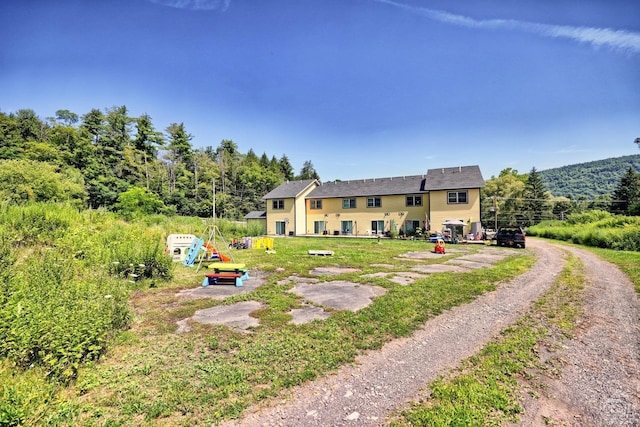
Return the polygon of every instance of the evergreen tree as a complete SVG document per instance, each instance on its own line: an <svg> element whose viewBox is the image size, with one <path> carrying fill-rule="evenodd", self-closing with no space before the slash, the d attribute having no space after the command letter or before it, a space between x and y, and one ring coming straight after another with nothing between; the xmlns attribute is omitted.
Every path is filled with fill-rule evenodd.
<svg viewBox="0 0 640 427"><path fill-rule="evenodd" d="M299 176L298 179L302 180L315 179L319 181L321 179L320 178L313 165L311 161L308 160L304 162L304 163Z"/></svg>
<svg viewBox="0 0 640 427"><path fill-rule="evenodd" d="M612 196L610 212L614 214L618 214L627 215L638 210L638 204L640 204L640 173L637 173L630 167L620 181Z"/></svg>
<svg viewBox="0 0 640 427"><path fill-rule="evenodd" d="M543 181L535 167L533 167L530 172L527 179L523 195L523 225L527 226L534 225L545 219L549 219L551 215L549 202L550 196L546 190Z"/></svg>
<svg viewBox="0 0 640 427"><path fill-rule="evenodd" d="M287 156L283 154L279 161L280 168L282 172L283 177L285 181L290 181L294 180L294 170Z"/></svg>

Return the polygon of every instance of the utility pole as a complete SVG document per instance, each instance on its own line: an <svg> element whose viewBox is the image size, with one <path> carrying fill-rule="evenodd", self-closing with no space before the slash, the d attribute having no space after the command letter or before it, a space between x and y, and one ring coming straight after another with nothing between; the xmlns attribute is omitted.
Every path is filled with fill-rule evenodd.
<svg viewBox="0 0 640 427"><path fill-rule="evenodd" d="M493 196L493 201L494 219L494 229L496 232L498 228L497 224L498 225L497 215L498 211L497 205L497 201L495 196Z"/></svg>

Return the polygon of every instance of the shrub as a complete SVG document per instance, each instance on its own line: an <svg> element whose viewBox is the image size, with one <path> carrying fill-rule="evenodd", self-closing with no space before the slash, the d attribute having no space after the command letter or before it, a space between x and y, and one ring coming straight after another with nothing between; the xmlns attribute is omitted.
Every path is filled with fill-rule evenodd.
<svg viewBox="0 0 640 427"><path fill-rule="evenodd" d="M614 215L606 211L600 210L593 210L587 212L571 214L567 216L567 223L572 225L593 223L601 220L610 218Z"/></svg>

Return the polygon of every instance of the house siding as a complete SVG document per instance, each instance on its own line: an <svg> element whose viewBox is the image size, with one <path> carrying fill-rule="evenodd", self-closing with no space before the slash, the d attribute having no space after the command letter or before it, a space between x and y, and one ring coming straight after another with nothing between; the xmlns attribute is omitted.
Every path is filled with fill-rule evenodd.
<svg viewBox="0 0 640 427"><path fill-rule="evenodd" d="M294 198L285 198L283 199L276 199L268 200L266 208L267 214L266 226L268 235L276 235L276 222L283 222L287 223L286 227L285 234L293 230L294 218L294 209L295 207ZM284 200L284 209L273 209L272 200Z"/></svg>
<svg viewBox="0 0 640 427"><path fill-rule="evenodd" d="M469 224L480 221L480 189L476 188L455 189L436 191L431 191L429 195L429 206L430 204L429 214L432 230L441 230L443 222L450 219L459 219ZM447 197L449 191L467 191L467 203L463 204L449 204ZM468 231L465 227L465 233Z"/></svg>
<svg viewBox="0 0 640 427"><path fill-rule="evenodd" d="M267 202L267 234L276 235L276 222L287 222L285 234L310 235L325 233L333 235L344 234L361 236L373 233L372 221L376 221L377 232L389 232L393 223L396 231L406 233L414 231L415 227L424 227L425 216L429 217L431 231L441 230L443 221L450 219L458 219L471 223L480 221L480 188L485 185L478 165L462 167L431 169L424 175L350 181L338 181L321 184L317 181L291 182L284 183L263 197ZM450 191L467 192L467 203L449 204L447 196ZM406 202L407 196L422 196L422 206L407 206ZM367 199L372 197L381 199L381 207L367 207ZM343 208L343 199L356 199L356 208ZM284 200L284 210L274 210L272 206L272 200ZM311 200L322 201L322 209L311 209Z"/></svg>
<svg viewBox="0 0 640 427"><path fill-rule="evenodd" d="M352 221L353 225L350 235L370 235L372 231L372 221L384 221L384 232L390 231L392 220L395 224L397 231L406 231L413 228L413 221L417 221L422 228L428 206L427 195L422 193L423 206L406 206L406 194L401 195L346 197L322 199L322 209L310 209L311 203L307 199L307 209L306 214L308 219L306 234L315 234L314 224L316 221L325 222L325 229L328 234L343 234L343 221ZM367 201L368 197L381 197L381 207L367 207ZM356 208L343 208L342 202L346 198L354 198L356 202ZM406 225L408 220L412 226Z"/></svg>

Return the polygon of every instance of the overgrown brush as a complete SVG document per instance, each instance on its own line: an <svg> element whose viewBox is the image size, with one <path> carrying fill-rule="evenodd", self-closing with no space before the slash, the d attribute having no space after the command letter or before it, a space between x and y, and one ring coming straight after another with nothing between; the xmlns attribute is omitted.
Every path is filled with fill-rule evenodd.
<svg viewBox="0 0 640 427"><path fill-rule="evenodd" d="M15 245L25 246L33 244L51 244L58 238L64 235L71 226L81 221L81 215L77 209L69 205L50 203L32 203L22 206L5 204L0 204L0 225L4 225L6 230L11 230L13 240Z"/></svg>
<svg viewBox="0 0 640 427"><path fill-rule="evenodd" d="M586 213L569 215L567 221L545 221L535 226L527 228L527 233L531 235L559 240L594 247L619 250L640 251L640 217L616 216L603 211L592 211Z"/></svg>
<svg viewBox="0 0 640 427"><path fill-rule="evenodd" d="M28 267L10 280L7 286L8 296L0 309L0 355L6 357L19 367L43 366L52 378L64 382L74 378L81 363L97 359L105 350L108 338L115 331L127 327L130 317L127 298L129 293L123 283L99 276L79 282L74 261L53 250L42 249L32 253Z"/></svg>

